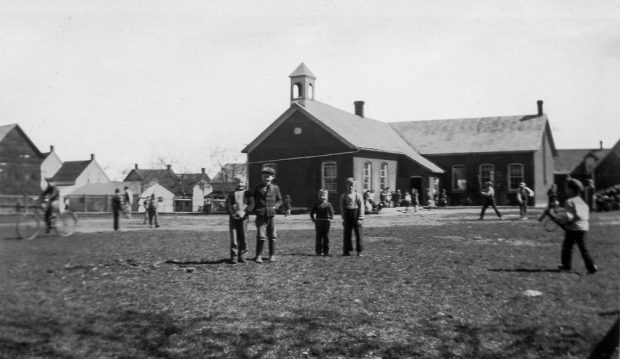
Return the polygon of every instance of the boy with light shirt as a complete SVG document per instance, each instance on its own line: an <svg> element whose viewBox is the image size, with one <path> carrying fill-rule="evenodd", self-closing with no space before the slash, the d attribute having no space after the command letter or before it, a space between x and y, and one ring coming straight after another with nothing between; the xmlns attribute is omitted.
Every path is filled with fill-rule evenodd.
<svg viewBox="0 0 620 359"><path fill-rule="evenodd" d="M571 270L572 252L573 245L576 243L581 253L584 263L589 274L593 274L597 272L598 268L594 263L589 253L585 243L586 235L589 229L589 207L579 195L583 190L583 186L579 180L573 179L569 179L566 183L566 193L569 198L566 201L564 206L565 212L561 214L556 214L550 210L547 214L565 230L565 236L562 247L561 262L560 270Z"/></svg>
<svg viewBox="0 0 620 359"><path fill-rule="evenodd" d="M253 208L253 198L251 192L246 189L246 185L244 179L239 179L236 189L228 194L226 201L226 208L229 214L230 251L230 261L232 265L238 262L246 263L247 246L246 239L249 216Z"/></svg>
<svg viewBox="0 0 620 359"><path fill-rule="evenodd" d="M356 237L356 247L357 255L361 257L363 249L362 242L362 222L364 218L364 213L363 198L354 188L354 178L347 178L346 183L346 191L340 196L340 209L343 220L344 233L343 234L343 256L349 256L351 251L353 250L352 237L352 232L354 232Z"/></svg>

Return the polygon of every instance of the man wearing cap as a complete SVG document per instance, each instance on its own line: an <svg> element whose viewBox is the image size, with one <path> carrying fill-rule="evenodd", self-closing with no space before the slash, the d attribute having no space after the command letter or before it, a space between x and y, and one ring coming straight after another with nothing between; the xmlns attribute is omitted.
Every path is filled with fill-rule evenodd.
<svg viewBox="0 0 620 359"><path fill-rule="evenodd" d="M45 221L47 226L46 233L48 233L52 227L52 217L54 212L58 212L59 208L59 203L60 195L59 191L57 187L53 182L51 177L44 178L47 182L47 186L40 196L40 200L42 204L46 202L47 204L45 211Z"/></svg>
<svg viewBox="0 0 620 359"><path fill-rule="evenodd" d="M262 179L262 183L253 188L253 192L255 220L257 231L256 256L254 260L258 263L262 263L262 252L266 238L269 240L269 262L275 262L275 243L276 239L275 216L277 209L282 205L283 199L279 187L273 183L275 176L275 170L269 167L264 167L261 171Z"/></svg>
<svg viewBox="0 0 620 359"><path fill-rule="evenodd" d="M343 221L343 255L348 257L353 249L352 238L352 230L355 234L356 238L356 247L357 255L360 256L363 249L362 244L362 223L364 216L363 198L354 188L354 178L346 178L346 191L340 196L340 210Z"/></svg>

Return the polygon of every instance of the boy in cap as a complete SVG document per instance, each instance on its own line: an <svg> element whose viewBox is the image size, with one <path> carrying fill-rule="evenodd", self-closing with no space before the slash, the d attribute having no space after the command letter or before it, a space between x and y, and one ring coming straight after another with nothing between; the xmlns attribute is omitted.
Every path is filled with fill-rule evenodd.
<svg viewBox="0 0 620 359"><path fill-rule="evenodd" d="M113 214L113 227L115 231L119 230L119 224L120 214L122 210L122 199L120 193L120 191L117 187L111 201L111 205Z"/></svg>
<svg viewBox="0 0 620 359"><path fill-rule="evenodd" d="M269 167L264 167L261 171L262 179L262 183L253 188L254 210L256 215L255 222L257 230L256 256L254 260L258 263L262 263L262 252L266 238L269 240L269 262L275 262L275 243L277 235L275 225L275 215L277 210L282 204L282 196L279 187L273 183L275 176L275 171Z"/></svg>
<svg viewBox="0 0 620 359"><path fill-rule="evenodd" d="M344 233L343 234L343 255L348 257L353 249L352 238L352 231L355 232L356 240L356 250L358 256L362 256L361 252L363 251L362 240L362 222L364 218L364 213L363 198L354 188L354 178L346 178L346 191L340 196L340 209L343 220Z"/></svg>
<svg viewBox="0 0 620 359"><path fill-rule="evenodd" d="M316 234L315 249L316 256L329 256L329 231L334 212L332 204L328 200L328 191L322 188L319 192L319 200L312 208L310 212L310 216L315 225Z"/></svg>
<svg viewBox="0 0 620 359"><path fill-rule="evenodd" d="M486 209L490 206L494 209L497 216L501 219L503 218L496 206L495 201L493 184L490 180L484 183L485 188L480 192L484 199L484 203L480 215L479 220L483 220Z"/></svg>
<svg viewBox="0 0 620 359"><path fill-rule="evenodd" d="M525 220L526 219L528 199L534 196L534 192L523 182L521 182L517 191L517 201L519 202L520 212L521 219Z"/></svg>
<svg viewBox="0 0 620 359"><path fill-rule="evenodd" d="M587 270L589 274L593 274L597 272L598 268L594 263L587 249L585 241L587 232L589 229L589 207L583 200L580 195L583 190L583 186L579 180L570 178L566 183L566 193L568 197L564 205L565 213L561 214L556 214L552 211L548 211L548 215L555 221L562 226L565 231L565 238L562 245L561 262L560 270L570 270L571 266L573 245L576 243L579 248Z"/></svg>
<svg viewBox="0 0 620 359"><path fill-rule="evenodd" d="M251 192L246 189L245 180L240 178L235 190L229 193L226 200L226 207L229 214L230 251L230 260L232 265L238 262L245 263L246 261L247 245L246 241L247 227L249 216L253 208L253 198Z"/></svg>
<svg viewBox="0 0 620 359"><path fill-rule="evenodd" d="M49 233L52 228L52 223L54 214L58 212L59 208L59 203L60 195L59 191L57 187L53 182L51 177L44 178L47 182L47 186L40 196L41 203L47 203L47 206L45 208L45 216L44 216L47 227L46 228L46 233Z"/></svg>

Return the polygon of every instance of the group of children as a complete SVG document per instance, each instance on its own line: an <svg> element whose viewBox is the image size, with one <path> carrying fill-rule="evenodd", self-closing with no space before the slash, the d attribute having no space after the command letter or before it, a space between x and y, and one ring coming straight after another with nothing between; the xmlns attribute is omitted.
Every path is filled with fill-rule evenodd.
<svg viewBox="0 0 620 359"><path fill-rule="evenodd" d="M119 188L116 189L111 201L111 205L113 214L113 226L114 230L119 230L120 224L120 215L123 214L126 219L131 219L131 207L133 200L133 195L126 185L122 196ZM148 219L149 226L152 228L154 223L156 229L160 227L158 221L158 201L154 193L144 199L142 203L145 209L144 216L144 220L143 224L146 224Z"/></svg>

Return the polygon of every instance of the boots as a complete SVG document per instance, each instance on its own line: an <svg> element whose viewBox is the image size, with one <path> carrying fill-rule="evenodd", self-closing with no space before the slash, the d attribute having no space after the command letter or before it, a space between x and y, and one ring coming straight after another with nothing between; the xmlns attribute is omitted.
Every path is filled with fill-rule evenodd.
<svg viewBox="0 0 620 359"><path fill-rule="evenodd" d="M256 247L256 256L254 260L258 263L262 263L262 253L264 245L265 240L257 240Z"/></svg>
<svg viewBox="0 0 620 359"><path fill-rule="evenodd" d="M274 262L276 261L275 252L275 239L269 239L269 260L270 262Z"/></svg>

